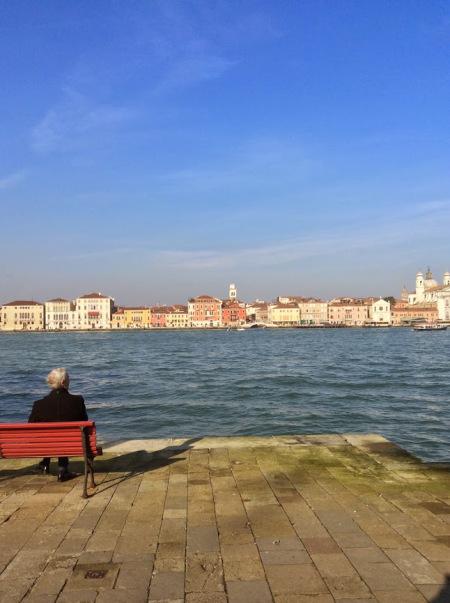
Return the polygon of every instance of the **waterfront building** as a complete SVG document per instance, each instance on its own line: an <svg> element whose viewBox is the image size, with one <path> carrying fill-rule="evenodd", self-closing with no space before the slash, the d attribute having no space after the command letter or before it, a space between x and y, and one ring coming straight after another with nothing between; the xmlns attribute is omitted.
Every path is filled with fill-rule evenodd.
<svg viewBox="0 0 450 603"><path fill-rule="evenodd" d="M189 328L191 325L190 318L187 306L183 305L175 304L167 309L166 316L165 314L166 326L168 328L180 329Z"/></svg>
<svg viewBox="0 0 450 603"><path fill-rule="evenodd" d="M277 326L298 326L300 323L300 310L298 304L294 303L277 303L268 305L268 322Z"/></svg>
<svg viewBox="0 0 450 603"><path fill-rule="evenodd" d="M246 305L246 318L247 322L258 323L262 323L264 324L268 323L268 303L260 300L258 300Z"/></svg>
<svg viewBox="0 0 450 603"><path fill-rule="evenodd" d="M424 276L422 272L418 272L416 276L416 287L414 292L408 294L408 300L410 305L426 303L437 303L438 320L446 321L450 320L450 272L447 271L444 275L442 284L438 284L434 278L430 269L428 269Z"/></svg>
<svg viewBox="0 0 450 603"><path fill-rule="evenodd" d="M344 298L333 300L328 304L328 322L332 324L348 326L362 326L370 322L372 306L373 301L369 299L361 299Z"/></svg>
<svg viewBox="0 0 450 603"><path fill-rule="evenodd" d="M377 324L384 325L390 325L392 320L391 315L391 306L390 302L384 299L380 298L372 303L371 312L371 318L372 322Z"/></svg>
<svg viewBox="0 0 450 603"><path fill-rule="evenodd" d="M129 328L150 328L151 324L151 311L149 307L143 306L139 306L135 307L123 307L125 317L126 327Z"/></svg>
<svg viewBox="0 0 450 603"><path fill-rule="evenodd" d="M391 309L392 324L397 326L410 324L412 322L421 322L434 323L438 318L438 311L436 303L424 303L420 304L409 304L406 306L395 304Z"/></svg>
<svg viewBox="0 0 450 603"><path fill-rule="evenodd" d="M125 329L126 327L126 319L124 309L125 308L119 307L113 312L111 319L111 325L112 329Z"/></svg>
<svg viewBox="0 0 450 603"><path fill-rule="evenodd" d="M298 302L300 313L300 323L307 325L314 325L327 323L328 317L328 303L322 300L315 298L310 298Z"/></svg>
<svg viewBox="0 0 450 603"><path fill-rule="evenodd" d="M72 330L77 328L77 316L76 307L74 303L63 298L55 298L45 302L45 328L48 330Z"/></svg>
<svg viewBox="0 0 450 603"><path fill-rule="evenodd" d="M418 272L416 275L416 287L414 292L408 294L408 304L427 303L437 302L442 293L446 293L450 292L450 272L445 272L441 286L433 277L433 274L429 268L424 276L422 272Z"/></svg>
<svg viewBox="0 0 450 603"><path fill-rule="evenodd" d="M151 308L151 328L165 328L167 325L167 316L169 312L169 308L166 306L155 306Z"/></svg>
<svg viewBox="0 0 450 603"><path fill-rule="evenodd" d="M220 299L207 295L201 295L194 298L191 298L188 303L188 310L192 327L199 328L209 328L220 327L222 324L222 302Z"/></svg>
<svg viewBox="0 0 450 603"><path fill-rule="evenodd" d="M43 330L45 325L45 308L43 304L35 301L26 301L19 300L12 301L2 306L0 311L2 316L1 327L3 331L22 331L27 330L32 331Z"/></svg>
<svg viewBox="0 0 450 603"><path fill-rule="evenodd" d="M151 324L151 317L150 308L145 306L139 306L135 307L119 307L112 316L112 328L150 328Z"/></svg>
<svg viewBox="0 0 450 603"><path fill-rule="evenodd" d="M99 292L97 293L93 292L82 296L76 299L77 328L82 329L107 329L111 328L111 319L114 302L113 298L106 296Z"/></svg>
<svg viewBox="0 0 450 603"><path fill-rule="evenodd" d="M237 326L245 324L247 318L245 304L242 303L236 300L225 300L222 304L222 322L223 326Z"/></svg>

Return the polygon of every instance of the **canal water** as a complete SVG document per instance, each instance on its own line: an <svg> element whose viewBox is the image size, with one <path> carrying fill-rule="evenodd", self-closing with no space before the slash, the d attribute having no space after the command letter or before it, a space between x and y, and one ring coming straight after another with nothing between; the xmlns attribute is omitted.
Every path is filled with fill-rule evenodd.
<svg viewBox="0 0 450 603"><path fill-rule="evenodd" d="M268 434L306 434L358 432L377 432L396 442L425 460L450 461L450 331L417 333L407 329L257 329L246 331L155 331L0 334L0 421L25 421L34 400L46 394L45 375L55 366L67 366L72 378L71 391L84 395L90 417L96 421L102 440L180 436Z"/></svg>

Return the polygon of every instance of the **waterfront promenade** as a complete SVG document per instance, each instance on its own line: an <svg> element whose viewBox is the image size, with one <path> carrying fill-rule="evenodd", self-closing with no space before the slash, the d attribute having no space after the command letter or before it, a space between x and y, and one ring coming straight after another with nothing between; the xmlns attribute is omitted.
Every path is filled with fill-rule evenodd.
<svg viewBox="0 0 450 603"><path fill-rule="evenodd" d="M112 446L96 461L99 485L88 500L81 499L82 478L58 484L53 477L32 474L33 460L0 462L0 602L7 603L22 601L46 603L118 602L213 603L346 603L409 603L450 601L450 471L444 466L424 465L378 435L205 438L186 440L135 440Z"/></svg>

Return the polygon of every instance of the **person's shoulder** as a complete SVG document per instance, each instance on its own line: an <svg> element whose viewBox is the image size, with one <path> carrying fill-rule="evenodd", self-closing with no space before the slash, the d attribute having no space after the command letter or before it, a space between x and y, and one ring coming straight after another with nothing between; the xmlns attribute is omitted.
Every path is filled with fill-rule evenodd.
<svg viewBox="0 0 450 603"><path fill-rule="evenodd" d="M42 398L38 399L34 401L33 405L35 405L37 406L41 404L46 402L47 401L49 396L45 396Z"/></svg>
<svg viewBox="0 0 450 603"><path fill-rule="evenodd" d="M84 399L82 395L73 394L69 394L69 395L74 402L84 403Z"/></svg>

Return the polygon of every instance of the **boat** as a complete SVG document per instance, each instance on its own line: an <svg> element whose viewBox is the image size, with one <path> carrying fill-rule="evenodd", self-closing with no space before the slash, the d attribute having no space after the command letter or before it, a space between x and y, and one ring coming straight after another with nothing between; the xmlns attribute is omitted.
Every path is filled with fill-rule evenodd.
<svg viewBox="0 0 450 603"><path fill-rule="evenodd" d="M415 331L444 331L448 329L447 325L441 325L433 323L434 324L422 324L414 326L413 329Z"/></svg>

